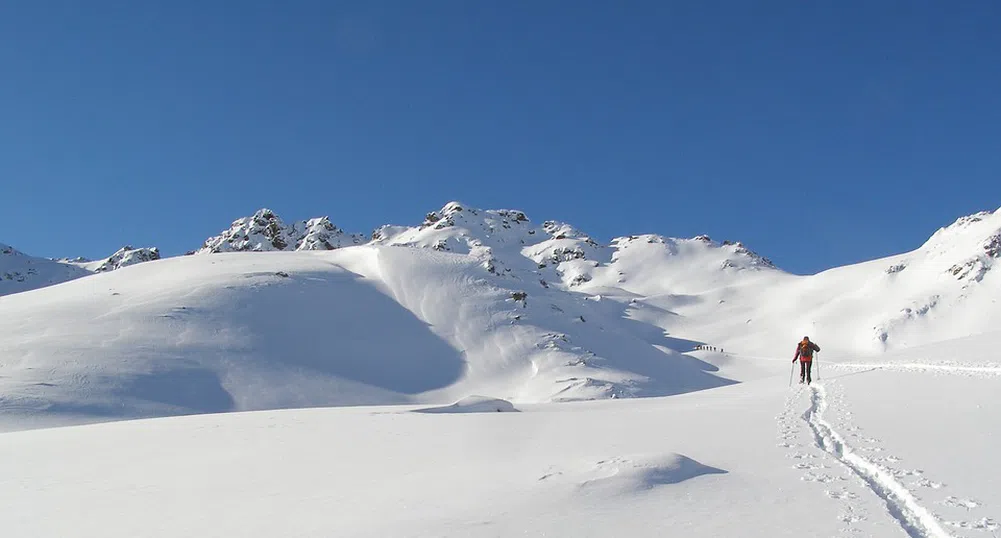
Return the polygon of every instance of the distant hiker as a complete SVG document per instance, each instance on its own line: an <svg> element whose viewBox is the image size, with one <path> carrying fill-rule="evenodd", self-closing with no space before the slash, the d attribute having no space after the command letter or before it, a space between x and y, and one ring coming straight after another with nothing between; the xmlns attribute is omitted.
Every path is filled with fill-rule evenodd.
<svg viewBox="0 0 1001 538"><path fill-rule="evenodd" d="M811 372L814 352L820 352L820 347L816 344L811 342L808 336L804 336L802 341L798 343L795 355L792 362L795 363L798 359L801 364L801 375L800 384L804 383L804 379L808 385L812 382Z"/></svg>

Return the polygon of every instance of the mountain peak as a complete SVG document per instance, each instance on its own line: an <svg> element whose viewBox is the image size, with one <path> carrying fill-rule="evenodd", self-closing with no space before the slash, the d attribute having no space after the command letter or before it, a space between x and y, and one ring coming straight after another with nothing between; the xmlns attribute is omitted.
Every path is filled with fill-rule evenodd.
<svg viewBox="0 0 1001 538"><path fill-rule="evenodd" d="M216 236L208 238L196 253L240 252L251 251L329 250L364 243L364 238L357 234L347 234L332 224L327 216L319 217L287 224L271 209L261 208L251 216L234 220L229 229Z"/></svg>
<svg viewBox="0 0 1001 538"><path fill-rule="evenodd" d="M60 283L89 274L85 269L72 265L53 260L27 255L8 245L0 243L0 296L12 294Z"/></svg>
<svg viewBox="0 0 1001 538"><path fill-rule="evenodd" d="M959 218L955 222L936 231L917 251L923 257L936 265L935 270L949 273L959 280L969 282L979 282L996 265L996 261L1001 255L1001 209L992 212L984 211ZM900 267L906 267L909 263L903 262Z"/></svg>
<svg viewBox="0 0 1001 538"><path fill-rule="evenodd" d="M156 247L135 249L131 246L127 245L117 251L112 255L104 260L92 270L96 272L104 272L113 271L125 267L136 264L160 259L160 252Z"/></svg>

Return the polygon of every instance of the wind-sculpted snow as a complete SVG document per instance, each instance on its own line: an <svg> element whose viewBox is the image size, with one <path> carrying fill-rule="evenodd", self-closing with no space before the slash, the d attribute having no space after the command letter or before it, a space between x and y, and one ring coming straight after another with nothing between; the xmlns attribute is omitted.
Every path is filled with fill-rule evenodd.
<svg viewBox="0 0 1001 538"><path fill-rule="evenodd" d="M163 259L3 299L0 321L0 344L6 353L0 367L0 412L10 423L30 419L80 421L273 408L420 402L445 404L475 393L522 402L670 395L732 383L711 373L711 367L667 349L659 349L637 337L619 320L578 296L539 286L524 288L520 279L485 272L475 257L431 250L385 246L296 253L236 253Z"/></svg>
<svg viewBox="0 0 1001 538"><path fill-rule="evenodd" d="M361 235L344 233L325 217L286 224L270 209L236 221L226 233L207 241L200 255L159 259L157 249L124 249L104 261L76 262L33 259L4 246L5 277L0 283L0 343L5 351L0 387L5 387L3 410L40 416L125 417L301 406L394 403L449 404L474 393L521 403L670 395L727 385L741 377L687 352L707 347L741 355L792 355L792 343L807 334L819 342L832 362L907 349L990 330L1001 323L1001 277L991 270L1001 213L981 213L944 228L913 252L806 276L789 275L740 243L699 236L686 240L649 234L617 238L606 246L573 226L553 220L537 223L518 209L482 210L454 202L426 214L418 226L380 226L365 246ZM973 255L983 272L976 278L961 278L949 268ZM9 293L75 279L62 285L25 294Z"/></svg>

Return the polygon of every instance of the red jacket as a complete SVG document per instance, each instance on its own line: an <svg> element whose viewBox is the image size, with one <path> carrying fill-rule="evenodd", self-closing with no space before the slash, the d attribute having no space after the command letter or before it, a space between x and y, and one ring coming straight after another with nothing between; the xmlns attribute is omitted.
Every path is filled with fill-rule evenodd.
<svg viewBox="0 0 1001 538"><path fill-rule="evenodd" d="M820 351L820 347L812 341L801 341L797 346L794 358L794 363L797 359L803 362L808 362L812 361L813 353Z"/></svg>

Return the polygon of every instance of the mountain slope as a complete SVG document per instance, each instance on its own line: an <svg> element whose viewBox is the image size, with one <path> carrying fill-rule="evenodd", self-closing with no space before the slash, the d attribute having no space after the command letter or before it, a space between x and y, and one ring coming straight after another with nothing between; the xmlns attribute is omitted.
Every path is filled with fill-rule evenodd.
<svg viewBox="0 0 1001 538"><path fill-rule="evenodd" d="M89 261L81 259L67 260L53 260L26 255L7 245L0 244L0 296L23 292L54 285L90 275L96 272L113 271L133 264L159 259L160 255L157 248L143 248L135 249L130 246L124 247L108 258L96 261Z"/></svg>
<svg viewBox="0 0 1001 538"><path fill-rule="evenodd" d="M343 233L323 218L286 225L268 209L236 222L229 232L207 242L200 254L145 262L52 287L0 297L0 345L7 351L0 367L1 411L13 424L26 417L74 421L303 406L449 402L474 394L510 399L519 403L679 394L755 378L761 373L738 361L689 353L702 343L745 356L792 356L792 345L805 333L821 344L825 362L891 352L986 332L1001 321L996 299L1001 289L996 263L1001 242L1001 211L958 219L913 252L806 276L789 275L739 243L645 235L619 238L606 247L569 225L549 220L537 225L519 210L479 210L453 202L427 215L420 226L381 226L363 246L360 235ZM73 264L44 261L51 269L116 267L157 254L127 250L105 261Z"/></svg>
<svg viewBox="0 0 1001 538"><path fill-rule="evenodd" d="M0 244L0 296L18 293L63 282L90 274L85 269L66 263L26 255L7 245Z"/></svg>
<svg viewBox="0 0 1001 538"><path fill-rule="evenodd" d="M52 287L0 298L0 343L7 352L0 368L0 390L6 422L24 424L26 420L83 421L267 408L419 402L444 403L476 393L524 402L673 394L730 383L708 372L715 366L656 347L582 297L540 287L524 290L516 280L485 272L476 258L424 249L369 245L326 252L259 252L177 257L144 263Z"/></svg>
<svg viewBox="0 0 1001 538"><path fill-rule="evenodd" d="M769 263L735 244L713 248L708 241L651 238L615 239L615 255L608 267L595 267L580 292L605 294L609 299L646 307L634 315L671 333L743 353L770 355L778 351L792 355L793 344L803 335L812 335L829 352L848 354L876 354L972 335L995 329L1001 321L1001 309L996 300L1001 291L1001 275L992 269L997 265L1001 242L1001 210L962 218L935 233L925 244L912 252L805 276L795 276L773 269ZM740 253L736 262L730 254Z"/></svg>

